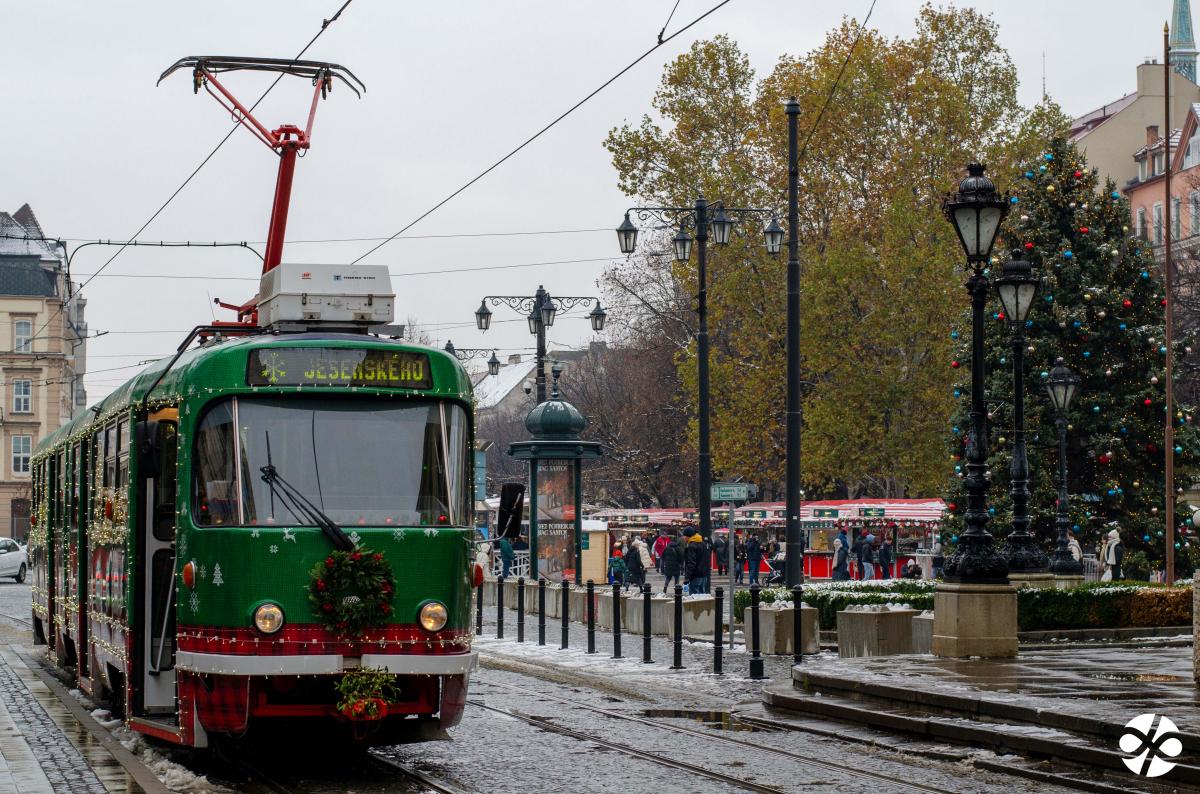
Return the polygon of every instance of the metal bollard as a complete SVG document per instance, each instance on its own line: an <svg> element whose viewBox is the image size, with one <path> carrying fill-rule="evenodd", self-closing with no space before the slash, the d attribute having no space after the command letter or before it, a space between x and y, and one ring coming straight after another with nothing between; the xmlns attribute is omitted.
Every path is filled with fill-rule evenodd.
<svg viewBox="0 0 1200 794"><path fill-rule="evenodd" d="M801 585L794 585L792 589L794 615L793 626L793 637L794 663L798 665L802 664L803 660L802 613L802 591L803 589Z"/></svg>
<svg viewBox="0 0 1200 794"><path fill-rule="evenodd" d="M683 669L682 658L682 628L683 622L682 601L683 589L681 585L675 585L674 592L674 629L673 662L671 669Z"/></svg>
<svg viewBox="0 0 1200 794"><path fill-rule="evenodd" d="M596 652L595 645L595 618L594 581L589 579L586 584L586 597L587 601L586 608L587 634L587 654L593 654Z"/></svg>
<svg viewBox="0 0 1200 794"><path fill-rule="evenodd" d="M525 582L524 577L518 577L517 584L518 589L517 596L517 640L520 644L524 642L525 604Z"/></svg>
<svg viewBox="0 0 1200 794"><path fill-rule="evenodd" d="M614 659L622 657L621 638L621 625L622 619L620 586L616 583L613 584L613 602L612 613L613 629Z"/></svg>
<svg viewBox="0 0 1200 794"><path fill-rule="evenodd" d="M643 663L647 664L652 663L651 644L651 616L652 612L651 595L651 586L647 584L643 586Z"/></svg>
<svg viewBox="0 0 1200 794"><path fill-rule="evenodd" d="M566 650L569 646L569 581L564 578L561 582L561 648Z"/></svg>
<svg viewBox="0 0 1200 794"><path fill-rule="evenodd" d="M497 612L497 618L496 639L502 639L504 635L504 590L505 578L502 576L497 579L497 596L496 600Z"/></svg>
<svg viewBox="0 0 1200 794"><path fill-rule="evenodd" d="M538 645L545 645L546 625L546 580L539 578L538 585Z"/></svg>
<svg viewBox="0 0 1200 794"><path fill-rule="evenodd" d="M760 587L756 584L751 586L751 623L752 657L750 661L750 671L749 678L754 679L765 679L764 662L760 655L760 626L759 617Z"/></svg>
<svg viewBox="0 0 1200 794"><path fill-rule="evenodd" d="M714 651L713 670L714 674L722 674L722 651L723 607L724 591L722 587L715 588L714 631Z"/></svg>
<svg viewBox="0 0 1200 794"><path fill-rule="evenodd" d="M475 632L477 636L482 634L483 611L484 591L486 582L480 584L477 589L476 610L476 627Z"/></svg>

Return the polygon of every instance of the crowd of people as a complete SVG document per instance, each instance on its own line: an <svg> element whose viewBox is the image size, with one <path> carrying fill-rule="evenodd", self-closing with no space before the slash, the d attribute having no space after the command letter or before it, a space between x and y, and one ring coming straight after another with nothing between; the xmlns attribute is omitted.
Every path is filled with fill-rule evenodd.
<svg viewBox="0 0 1200 794"><path fill-rule="evenodd" d="M773 572L767 578L774 578L776 571L781 574L784 554L782 544L774 540L763 542L753 535L735 540L731 559L728 534L717 535L714 540L705 538L692 526L678 531L665 531L622 536L614 542L609 562L609 581L641 588L646 582L646 572L652 568L664 577L663 592L669 592L674 585L683 585L689 594L706 594L711 592L713 575L727 578L732 564L736 584L759 584L762 561L766 559Z"/></svg>

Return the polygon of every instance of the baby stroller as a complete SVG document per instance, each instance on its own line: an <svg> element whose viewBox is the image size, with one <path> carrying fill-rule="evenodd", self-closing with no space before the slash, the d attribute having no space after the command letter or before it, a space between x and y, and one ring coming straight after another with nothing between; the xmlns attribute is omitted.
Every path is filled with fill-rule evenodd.
<svg viewBox="0 0 1200 794"><path fill-rule="evenodd" d="M783 554L779 553L767 561L771 571L765 575L764 585L782 585L785 580L785 568L786 562Z"/></svg>

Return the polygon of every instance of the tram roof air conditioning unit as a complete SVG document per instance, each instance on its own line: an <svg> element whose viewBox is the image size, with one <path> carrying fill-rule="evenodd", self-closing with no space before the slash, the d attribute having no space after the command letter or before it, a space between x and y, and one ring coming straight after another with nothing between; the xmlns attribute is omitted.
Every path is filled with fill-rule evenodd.
<svg viewBox="0 0 1200 794"><path fill-rule="evenodd" d="M259 324L264 327L295 324L366 328L391 323L394 317L394 295L387 266L374 265L325 265L282 263L261 276L258 302Z"/></svg>

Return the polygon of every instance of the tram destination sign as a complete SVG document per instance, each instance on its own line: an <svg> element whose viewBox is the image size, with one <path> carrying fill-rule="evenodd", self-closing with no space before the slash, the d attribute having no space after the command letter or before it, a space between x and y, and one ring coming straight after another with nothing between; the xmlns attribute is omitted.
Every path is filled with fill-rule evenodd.
<svg viewBox="0 0 1200 794"><path fill-rule="evenodd" d="M250 350L247 364L246 381L249 386L330 386L413 389L421 390L433 388L429 356L420 352L376 349L316 348L272 348Z"/></svg>

